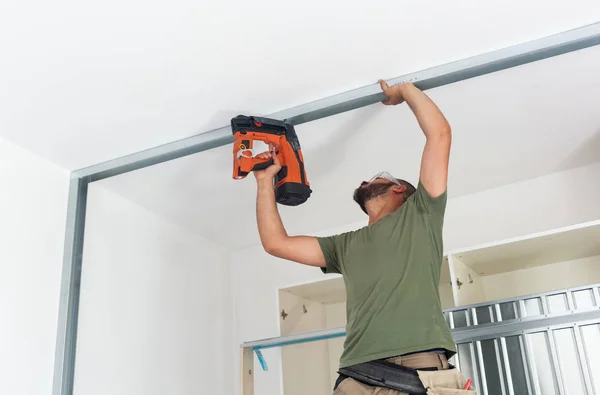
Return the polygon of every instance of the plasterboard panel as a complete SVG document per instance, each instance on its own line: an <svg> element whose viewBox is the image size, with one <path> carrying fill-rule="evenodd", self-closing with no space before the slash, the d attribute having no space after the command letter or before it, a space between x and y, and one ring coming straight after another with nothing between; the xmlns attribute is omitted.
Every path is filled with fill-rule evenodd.
<svg viewBox="0 0 600 395"><path fill-rule="evenodd" d="M462 262L480 275L489 275L529 268L542 265L574 260L591 256L600 255L600 223L596 221L590 225L558 232L544 234L520 240L458 253L456 255Z"/></svg>

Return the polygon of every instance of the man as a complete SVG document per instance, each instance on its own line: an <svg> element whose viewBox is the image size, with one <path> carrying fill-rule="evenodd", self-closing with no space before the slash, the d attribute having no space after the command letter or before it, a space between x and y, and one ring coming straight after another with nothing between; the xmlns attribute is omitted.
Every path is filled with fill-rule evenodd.
<svg viewBox="0 0 600 395"><path fill-rule="evenodd" d="M442 231L445 208L448 167L451 142L451 128L444 116L431 99L411 83L389 86L381 80L380 85L387 98L382 103L386 105L396 105L406 102L414 114L426 138L417 187L383 172L362 183L354 192L354 199L369 218L368 225L357 230L328 237L288 236L278 213L274 194L273 179L281 167L275 155L270 152L262 153L259 157L274 159L274 164L265 170L254 172L257 182L257 216L258 228L263 247L269 254L288 260L321 268L324 273L339 273L343 275L347 294L347 333L339 368L351 367L370 361L383 360L412 369L448 369L447 358L455 354L455 345L442 313L439 291L440 273L443 252ZM341 374L334 389L335 394L373 394L378 388ZM405 392L386 389L386 394L401 394Z"/></svg>

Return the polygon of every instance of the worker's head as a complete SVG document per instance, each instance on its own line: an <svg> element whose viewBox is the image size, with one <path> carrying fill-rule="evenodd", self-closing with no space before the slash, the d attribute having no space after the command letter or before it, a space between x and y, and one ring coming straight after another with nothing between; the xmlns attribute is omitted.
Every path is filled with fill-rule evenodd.
<svg viewBox="0 0 600 395"><path fill-rule="evenodd" d="M400 207L416 190L412 184L404 180L396 178L384 171L377 174L368 181L363 181L359 187L354 192L354 199L365 213L369 216L369 208L375 205L379 206Z"/></svg>

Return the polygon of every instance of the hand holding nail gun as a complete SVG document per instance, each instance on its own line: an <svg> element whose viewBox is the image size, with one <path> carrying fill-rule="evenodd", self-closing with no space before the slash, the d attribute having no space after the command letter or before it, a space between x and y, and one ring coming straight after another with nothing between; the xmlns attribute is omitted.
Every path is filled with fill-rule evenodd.
<svg viewBox="0 0 600 395"><path fill-rule="evenodd" d="M269 151L263 152L255 156L256 159L264 159L266 164L271 164L263 170L257 170L253 171L255 178L259 181L266 178L274 178L278 174L282 167L278 157L276 149L272 143L269 144Z"/></svg>
<svg viewBox="0 0 600 395"><path fill-rule="evenodd" d="M276 201L282 205L295 206L303 203L310 197L311 191L306 175L301 148L296 134L293 125L282 121L259 117L239 115L231 120L231 126L234 137L233 154L234 158L233 179L243 179L252 171L257 179L270 177L274 179ZM268 152L258 153L254 152L254 141L262 141L270 147Z"/></svg>

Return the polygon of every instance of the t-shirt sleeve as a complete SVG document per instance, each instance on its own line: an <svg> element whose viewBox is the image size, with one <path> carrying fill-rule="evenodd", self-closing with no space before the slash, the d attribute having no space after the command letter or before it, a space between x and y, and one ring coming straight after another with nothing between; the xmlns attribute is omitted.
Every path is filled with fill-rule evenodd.
<svg viewBox="0 0 600 395"><path fill-rule="evenodd" d="M440 195L436 197L432 197L427 191L421 181L419 181L416 191L412 197L420 211L430 215L439 215L443 216L445 211L447 200L447 191L445 191Z"/></svg>
<svg viewBox="0 0 600 395"><path fill-rule="evenodd" d="M333 235L335 236L320 237L316 237L326 261L326 267L322 267L321 270L326 274L335 273L342 274L342 264L340 258L340 250L339 239L343 236L339 235Z"/></svg>

